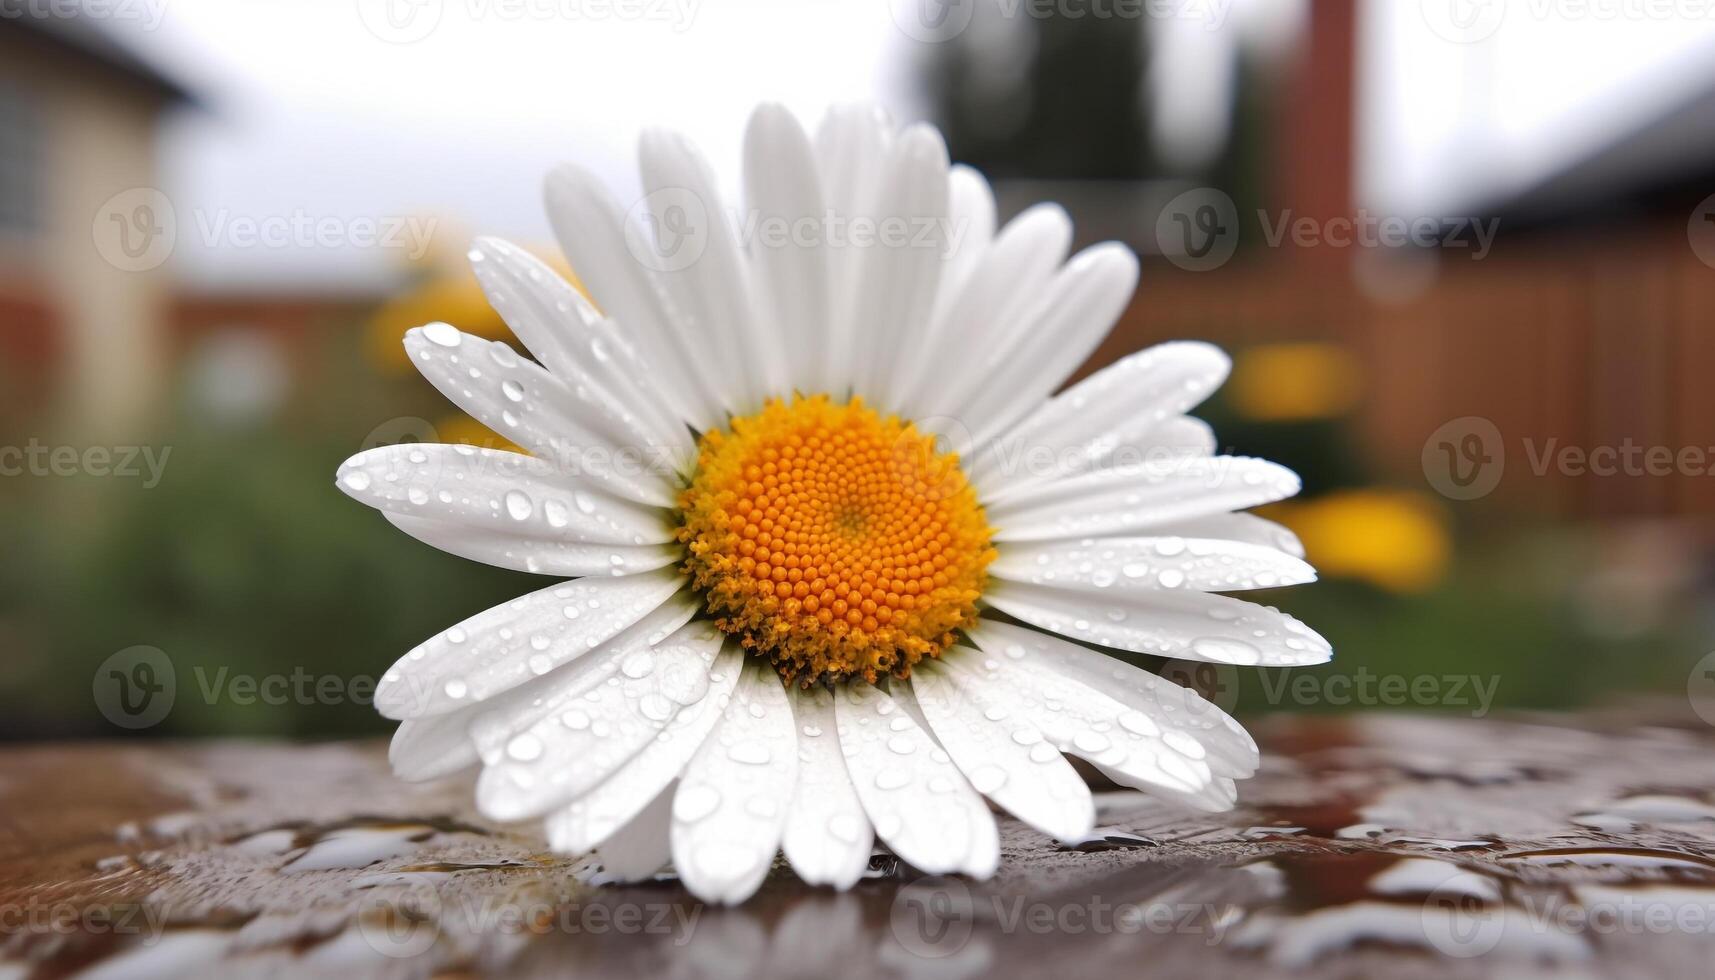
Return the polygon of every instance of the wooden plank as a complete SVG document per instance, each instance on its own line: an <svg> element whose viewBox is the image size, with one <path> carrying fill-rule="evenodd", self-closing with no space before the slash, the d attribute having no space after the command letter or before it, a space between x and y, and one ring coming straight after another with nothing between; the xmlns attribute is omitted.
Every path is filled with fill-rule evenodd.
<svg viewBox="0 0 1715 980"><path fill-rule="evenodd" d="M988 883L922 877L879 850L869 878L845 895L808 887L779 867L755 899L736 909L705 907L666 874L648 885L603 886L599 859L550 854L534 826L498 826L471 811L469 780L410 786L389 776L380 744L106 744L13 748L0 761L0 976L151 976L340 975L418 977L453 972L611 976L1069 977L1115 975L1262 977L1293 975L1418 977L1512 975L1532 969L1635 976L1705 976L1715 918L1715 779L1708 726L1665 727L1657 709L1621 717L1546 717L1503 721L1378 715L1340 720L1277 720L1262 726L1265 762L1233 813L1211 816L1175 811L1134 792L1101 792L1098 833L1064 847L1003 817L1003 869Z"/></svg>

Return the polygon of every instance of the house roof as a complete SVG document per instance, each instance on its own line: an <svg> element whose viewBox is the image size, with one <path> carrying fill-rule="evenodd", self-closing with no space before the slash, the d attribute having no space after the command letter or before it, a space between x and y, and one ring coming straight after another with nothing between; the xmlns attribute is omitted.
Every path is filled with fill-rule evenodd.
<svg viewBox="0 0 1715 980"><path fill-rule="evenodd" d="M1607 223L1643 215L1680 212L1708 195L1715 182L1715 85L1653 117L1645 119L1587 155L1516 194L1495 203L1486 213L1501 217L1514 229L1539 229Z"/></svg>
<svg viewBox="0 0 1715 980"><path fill-rule="evenodd" d="M44 16L17 0L0 0L0 32L11 30L25 32L33 43L62 54L89 62L156 93L167 101L197 104L198 100L192 92L172 76L152 64L124 41L120 33L98 19L86 16L68 16L58 12L51 16Z"/></svg>

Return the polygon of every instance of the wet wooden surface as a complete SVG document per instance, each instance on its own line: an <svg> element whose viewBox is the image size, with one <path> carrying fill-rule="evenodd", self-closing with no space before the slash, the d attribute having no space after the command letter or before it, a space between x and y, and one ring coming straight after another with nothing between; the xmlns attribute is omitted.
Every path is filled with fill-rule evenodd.
<svg viewBox="0 0 1715 980"><path fill-rule="evenodd" d="M1241 790L1241 809L1215 819L1170 811L1135 793L1103 792L1098 833L1078 847L1060 846L1003 818L1003 869L990 883L925 878L878 852L869 878L846 895L805 887L780 867L753 901L738 909L705 908L668 877L643 886L604 887L596 861L548 854L535 828L497 826L472 812L468 781L409 786L389 777L382 744L136 743L8 748L0 756L0 978L79 975L126 977L533 975L704 977L1332 976L1347 977L1712 976L1715 949L1715 729L1635 711L1619 716L1543 717L1488 721L1372 716L1343 720L1282 719L1260 726L1265 768Z"/></svg>

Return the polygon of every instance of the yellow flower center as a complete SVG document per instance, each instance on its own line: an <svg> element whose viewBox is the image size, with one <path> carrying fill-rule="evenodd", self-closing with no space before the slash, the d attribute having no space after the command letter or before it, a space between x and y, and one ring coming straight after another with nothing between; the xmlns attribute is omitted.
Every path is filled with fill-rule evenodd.
<svg viewBox="0 0 1715 980"><path fill-rule="evenodd" d="M771 660L784 679L804 684L859 676L872 682L886 672L904 678L921 657L934 657L954 641L953 632L974 622L988 564L995 557L985 516L954 455L935 451L934 439L895 417L882 417L857 399L842 405L825 396L799 397L790 403L772 399L759 414L732 420L729 431L713 430L701 437L697 474L681 498L683 524L678 533L691 555L686 566L719 628L740 638L746 648Z"/></svg>

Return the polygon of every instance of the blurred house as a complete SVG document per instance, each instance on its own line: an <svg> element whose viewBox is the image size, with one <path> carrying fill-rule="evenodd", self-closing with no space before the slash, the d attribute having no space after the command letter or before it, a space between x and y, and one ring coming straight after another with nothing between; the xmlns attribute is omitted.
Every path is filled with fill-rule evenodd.
<svg viewBox="0 0 1715 980"><path fill-rule="evenodd" d="M158 262L160 219L149 207L157 186L157 125L163 112L189 100L188 92L121 45L113 25L54 9L13 8L0 18L0 323L0 371L6 418L17 419L30 405L53 404L62 422L82 433L114 430L149 412L158 401L168 329L170 285Z"/></svg>
<svg viewBox="0 0 1715 980"><path fill-rule="evenodd" d="M1298 341L1328 342L1353 352L1364 382L1363 402L1351 415L1364 454L1394 481L1425 488L1425 445L1443 424L1471 416L1488 419L1500 433L1505 472L1493 494L1461 505L1461 513L1500 520L1522 511L1548 517L1690 515L1715 512L1715 389L1705 378L1715 352L1715 89L1612 140L1608 146L1516 198L1476 206L1469 218L1500 222L1492 252L1473 260L1471 250L1350 247L1267 245L1255 210L1317 221L1356 216L1355 161L1359 3L1355 0L1315 0L1301 44L1266 87L1269 109L1259 119L1236 107L1236 138L1261 139L1246 172L1214 171L1164 188L1160 179L1120 190L1110 181L1058 189L1081 226L1130 241L1146 256L1142 283L1132 309L1086 367L1086 372L1153 341L1200 337L1234 348ZM1243 235L1233 259L1209 271L1187 271L1159 257L1155 219L1172 193L1201 183L1224 187L1237 201ZM1603 475L1586 465L1593 449L1632 453L1632 471ZM1677 455L1669 473L1643 471L1643 454L1658 446ZM996 187L1004 206L1010 190L1003 182Z"/></svg>

